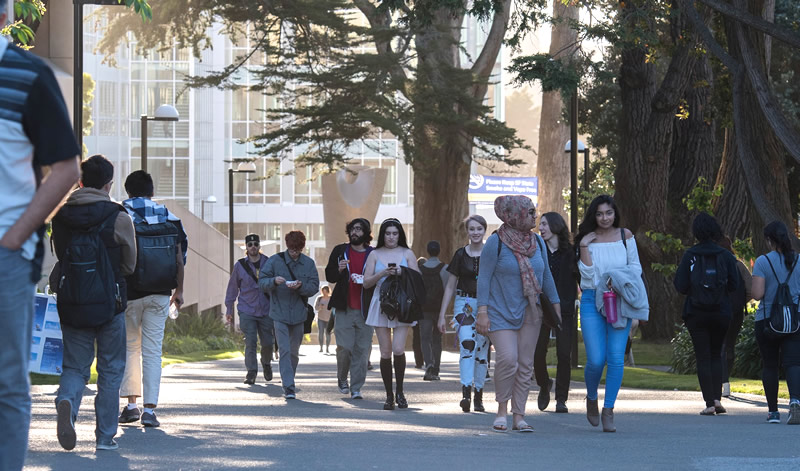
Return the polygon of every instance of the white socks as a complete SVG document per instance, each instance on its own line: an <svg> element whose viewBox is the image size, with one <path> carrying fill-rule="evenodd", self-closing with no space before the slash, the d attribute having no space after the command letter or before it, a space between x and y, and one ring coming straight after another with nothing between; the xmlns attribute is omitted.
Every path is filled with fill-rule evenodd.
<svg viewBox="0 0 800 471"><path fill-rule="evenodd" d="M137 409L137 407L136 403L128 403L126 408L130 410Z"/></svg>
<svg viewBox="0 0 800 471"><path fill-rule="evenodd" d="M143 408L143 413L155 414L154 413L154 409L150 408Z"/></svg>

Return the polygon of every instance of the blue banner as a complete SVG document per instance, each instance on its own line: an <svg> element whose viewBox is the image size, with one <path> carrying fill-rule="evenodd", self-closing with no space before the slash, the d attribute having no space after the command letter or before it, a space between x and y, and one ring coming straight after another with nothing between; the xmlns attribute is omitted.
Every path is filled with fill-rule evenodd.
<svg viewBox="0 0 800 471"><path fill-rule="evenodd" d="M489 176L477 174L471 174L470 178L468 198L470 202L493 202L496 197L500 195L524 195L529 196L535 203L538 198L538 177L515 177Z"/></svg>

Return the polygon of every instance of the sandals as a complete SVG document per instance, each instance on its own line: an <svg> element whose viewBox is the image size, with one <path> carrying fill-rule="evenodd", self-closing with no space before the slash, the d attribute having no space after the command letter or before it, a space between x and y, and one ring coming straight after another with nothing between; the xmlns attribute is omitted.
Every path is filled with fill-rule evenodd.
<svg viewBox="0 0 800 471"><path fill-rule="evenodd" d="M507 422L507 417L497 417L494 421L492 427L492 431L500 433L505 433L508 431Z"/></svg>
<svg viewBox="0 0 800 471"><path fill-rule="evenodd" d="M512 430L517 431L521 433L530 433L534 431L533 427L525 422L524 420L520 420L517 424L512 426Z"/></svg>

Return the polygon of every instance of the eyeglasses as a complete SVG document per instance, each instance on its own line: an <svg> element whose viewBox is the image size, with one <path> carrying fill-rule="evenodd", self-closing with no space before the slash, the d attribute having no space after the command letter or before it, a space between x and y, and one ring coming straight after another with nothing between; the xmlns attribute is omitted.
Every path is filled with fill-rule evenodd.
<svg viewBox="0 0 800 471"><path fill-rule="evenodd" d="M261 245L257 242L249 242L245 245L248 247L258 247Z"/></svg>

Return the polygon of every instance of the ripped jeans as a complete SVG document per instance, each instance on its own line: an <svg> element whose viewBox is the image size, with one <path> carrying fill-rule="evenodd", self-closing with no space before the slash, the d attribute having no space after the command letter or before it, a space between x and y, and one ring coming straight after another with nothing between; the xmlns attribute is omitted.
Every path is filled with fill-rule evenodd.
<svg viewBox="0 0 800 471"><path fill-rule="evenodd" d="M477 299L456 295L454 305L454 324L457 331L460 350L460 381L463 386L474 386L478 390L483 390L488 366L487 362L489 347L488 338L477 333L475 326L477 303Z"/></svg>

